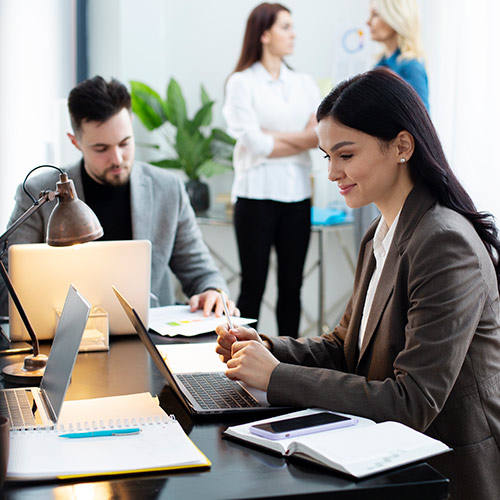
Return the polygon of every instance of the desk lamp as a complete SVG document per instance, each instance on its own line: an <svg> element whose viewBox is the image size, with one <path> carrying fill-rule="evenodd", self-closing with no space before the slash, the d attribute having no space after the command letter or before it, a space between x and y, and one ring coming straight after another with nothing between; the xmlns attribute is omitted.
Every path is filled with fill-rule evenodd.
<svg viewBox="0 0 500 500"><path fill-rule="evenodd" d="M15 306L32 341L33 355L27 356L23 363L17 363L6 366L3 371L8 378L33 382L41 378L47 361L47 356L40 353L39 342L12 284L9 276L1 259L7 249L8 239L24 222L47 202L52 201L57 198L57 203L50 215L47 228L46 243L51 246L66 246L91 241L97 239L103 235L103 230L94 212L82 201L78 199L74 184L63 170L51 165L42 165L30 171L23 182L23 190L34 204L12 224L0 238L0 245L4 245L0 253L0 272ZM45 190L41 192L37 201L26 188L26 182L31 173L42 167L50 167L59 171L59 180L56 184L56 191Z"/></svg>

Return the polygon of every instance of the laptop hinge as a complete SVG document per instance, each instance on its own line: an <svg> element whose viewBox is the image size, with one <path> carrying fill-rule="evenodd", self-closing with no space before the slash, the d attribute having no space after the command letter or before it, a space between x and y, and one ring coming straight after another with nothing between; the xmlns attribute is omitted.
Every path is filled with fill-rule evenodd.
<svg viewBox="0 0 500 500"><path fill-rule="evenodd" d="M55 426L56 423L58 418L46 394L44 390L40 391L40 395L48 415L50 419Z"/></svg>

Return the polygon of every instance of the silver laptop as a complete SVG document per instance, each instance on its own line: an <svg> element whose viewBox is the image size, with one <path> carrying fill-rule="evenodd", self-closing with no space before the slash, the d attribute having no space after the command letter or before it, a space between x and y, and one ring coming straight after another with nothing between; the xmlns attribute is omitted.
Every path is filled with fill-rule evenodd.
<svg viewBox="0 0 500 500"><path fill-rule="evenodd" d="M64 305L59 324L56 331L45 370L40 387L29 387L0 390L0 414L9 418L11 429L21 429L41 427L51 427L57 422L70 381L78 350L91 308L86 299L78 292L74 286L70 285Z"/></svg>
<svg viewBox="0 0 500 500"><path fill-rule="evenodd" d="M215 343L202 345L197 343L185 344L155 345L151 339L141 319L135 310L114 286L114 292L160 372L167 380L174 391L191 413L201 415L242 412L248 412L279 409L268 404L265 393L250 387L242 383L228 379L224 373L224 366L215 352ZM182 355L183 351L186 359L196 365L197 363L196 356L200 354L200 346L203 351L204 360L214 368L209 371L202 371L176 370L175 365L180 364L164 361L167 356L164 350L170 348L182 347L175 355ZM199 356L198 362L202 360Z"/></svg>
<svg viewBox="0 0 500 500"><path fill-rule="evenodd" d="M62 247L52 247L44 243L10 245L9 250L9 274L16 292L39 339L53 339L56 329L56 310L62 308L70 284L74 285L92 305L101 307L108 313L109 329L110 335L119 334L135 334L130 322L117 302L110 285L115 285L130 297L141 316L147 324L150 300L151 242L147 240L127 240L125 241L96 241L78 245ZM14 341L29 341L29 336L11 299L10 304L10 338Z"/></svg>

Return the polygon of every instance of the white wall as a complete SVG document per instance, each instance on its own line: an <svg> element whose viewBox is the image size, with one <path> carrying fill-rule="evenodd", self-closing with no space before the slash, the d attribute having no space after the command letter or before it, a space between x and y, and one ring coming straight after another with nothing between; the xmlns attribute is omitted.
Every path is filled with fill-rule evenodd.
<svg viewBox="0 0 500 500"><path fill-rule="evenodd" d="M492 150L500 135L500 93L498 89L500 80L500 39L498 35L498 20L500 16L500 3L496 0L456 0L452 2L423 0L423 31L426 50L430 83L430 98L431 116L440 136L447 158L455 172L468 191L479 210L487 211L495 215L500 226L500 199L498 192L500 185L500 170L496 153Z"/></svg>
<svg viewBox="0 0 500 500"><path fill-rule="evenodd" d="M0 231L5 228L13 206L13 198L16 187L31 169L41 164L53 162L55 158L53 141L56 124L58 99L65 97L74 84L75 65L74 54L74 27L72 19L74 0L1 0L0 5L0 148Z"/></svg>

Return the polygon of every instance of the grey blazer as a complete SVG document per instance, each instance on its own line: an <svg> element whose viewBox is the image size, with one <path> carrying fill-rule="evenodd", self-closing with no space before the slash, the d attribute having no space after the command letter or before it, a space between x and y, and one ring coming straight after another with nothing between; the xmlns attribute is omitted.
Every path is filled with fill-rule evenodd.
<svg viewBox="0 0 500 500"><path fill-rule="evenodd" d="M428 460L451 481L452 498L493 500L500 498L500 307L497 281L489 255L471 224L459 214L440 205L422 185L416 185L404 204L374 299L360 353L357 345L364 300L375 265L372 242L378 219L370 228L362 241L352 297L338 326L331 333L321 337L296 340L285 338L272 338L272 352L282 362L273 370L268 391L269 402L273 404L322 407L363 416L379 421L396 420L439 439L453 448L453 452Z"/></svg>
<svg viewBox="0 0 500 500"><path fill-rule="evenodd" d="M215 265L204 242L182 181L175 175L157 167L141 162L134 162L130 177L131 189L132 234L134 239L146 239L152 241L152 268L151 278L152 306L174 304L174 298L169 269L174 273L181 283L183 291L188 297L211 288L219 288L227 290L227 286ZM44 242L48 219L55 202L47 203L10 237L8 244ZM46 189L54 189L59 176L55 170L47 169L42 174L31 177L28 181L28 189L37 198L40 191ZM19 186L15 196L16 204L10 220L9 225L31 206L31 201ZM79 198L84 201L80 162L65 169L69 176L74 182ZM4 286L0 283L0 310L3 315L7 313L7 292ZM7 253L3 260L7 266Z"/></svg>

